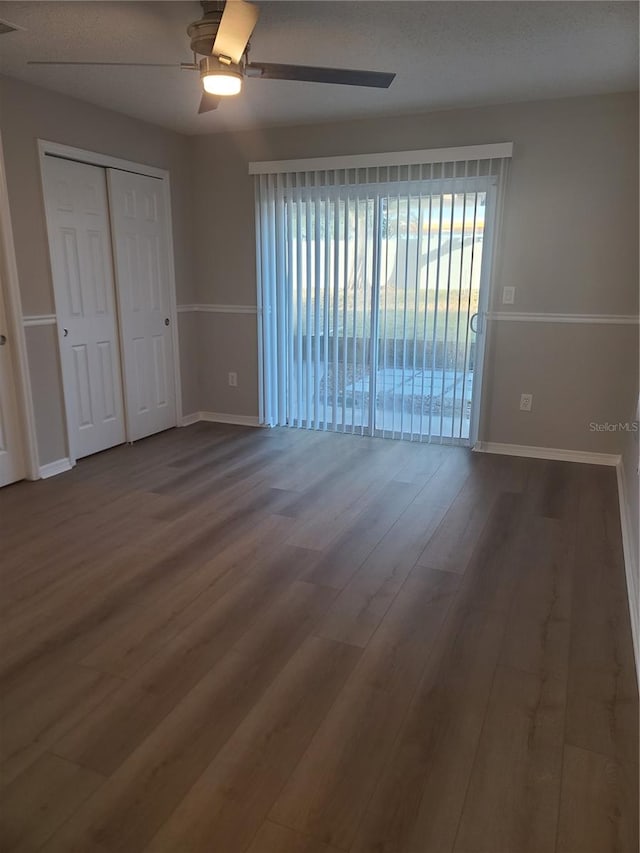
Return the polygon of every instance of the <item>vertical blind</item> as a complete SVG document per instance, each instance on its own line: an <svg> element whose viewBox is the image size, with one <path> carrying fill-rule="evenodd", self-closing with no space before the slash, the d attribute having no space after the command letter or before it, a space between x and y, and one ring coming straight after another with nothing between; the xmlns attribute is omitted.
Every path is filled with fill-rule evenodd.
<svg viewBox="0 0 640 853"><path fill-rule="evenodd" d="M260 374L261 422L269 424L450 443L469 442L473 393L479 382L481 356L476 345L478 315L483 312L495 249L511 144L471 148L302 162L251 164L255 177L258 293L261 369Z"/></svg>

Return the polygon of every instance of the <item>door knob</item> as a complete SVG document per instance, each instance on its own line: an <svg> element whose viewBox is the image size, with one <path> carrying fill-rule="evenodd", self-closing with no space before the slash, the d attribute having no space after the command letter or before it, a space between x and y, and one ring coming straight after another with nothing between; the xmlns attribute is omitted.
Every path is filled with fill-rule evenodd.
<svg viewBox="0 0 640 853"><path fill-rule="evenodd" d="M169 326L170 324L170 320L169 318L165 318L164 323L165 326Z"/></svg>
<svg viewBox="0 0 640 853"><path fill-rule="evenodd" d="M6 335L2 334L0 334L0 346L4 346L6 344L7 340L7 339Z"/></svg>
<svg viewBox="0 0 640 853"><path fill-rule="evenodd" d="M65 328L63 330L63 336L66 337L68 336L68 330L69 329Z"/></svg>
<svg viewBox="0 0 640 853"><path fill-rule="evenodd" d="M469 321L470 328L472 332L477 333L477 325L478 313L474 313L471 317Z"/></svg>

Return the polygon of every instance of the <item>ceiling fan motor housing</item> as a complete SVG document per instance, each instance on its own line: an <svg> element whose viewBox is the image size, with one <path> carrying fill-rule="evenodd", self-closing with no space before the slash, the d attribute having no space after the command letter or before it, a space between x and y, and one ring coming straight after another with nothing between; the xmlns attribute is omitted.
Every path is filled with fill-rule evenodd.
<svg viewBox="0 0 640 853"><path fill-rule="evenodd" d="M224 8L224 2L203 2L204 17L194 22L188 26L187 32L191 40L190 45L192 51L199 55L206 56L210 56L212 52L214 42L218 31Z"/></svg>

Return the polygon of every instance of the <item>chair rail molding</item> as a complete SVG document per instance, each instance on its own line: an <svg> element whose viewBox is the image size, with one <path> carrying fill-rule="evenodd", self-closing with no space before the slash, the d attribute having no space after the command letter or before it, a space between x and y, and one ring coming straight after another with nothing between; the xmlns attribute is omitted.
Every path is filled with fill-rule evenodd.
<svg viewBox="0 0 640 853"><path fill-rule="evenodd" d="M580 314L560 313L492 311L488 313L488 318L493 321L506 322L551 323L586 324L627 325L638 325L640 321L639 316L629 315L607 314Z"/></svg>
<svg viewBox="0 0 640 853"><path fill-rule="evenodd" d="M242 314L258 314L258 307L255 305L242 305L222 304L200 303L194 304L184 304L177 307L178 313L219 313Z"/></svg>
<svg viewBox="0 0 640 853"><path fill-rule="evenodd" d="M56 314L45 314L41 315L23 315L23 324L25 327L49 325L55 325L57 321Z"/></svg>

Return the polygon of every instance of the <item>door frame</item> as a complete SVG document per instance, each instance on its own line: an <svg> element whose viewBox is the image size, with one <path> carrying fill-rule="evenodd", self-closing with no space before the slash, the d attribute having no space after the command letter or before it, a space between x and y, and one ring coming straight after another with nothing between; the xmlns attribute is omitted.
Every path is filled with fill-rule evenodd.
<svg viewBox="0 0 640 853"><path fill-rule="evenodd" d="M46 209L45 164L48 155L106 169L110 168L160 179L167 213L167 224L165 236L168 256L169 298L169 312L172 330L173 364L174 381L176 400L176 426L182 422L182 399L178 333L175 270L170 183L170 171L59 143L37 139L39 160L42 201L49 244L51 245ZM71 391L68 387L68 380L61 369L66 423L66 441L69 460L73 466L77 462L69 425L71 421ZM126 403L126 394L123 394L126 442L130 441ZM118 295L117 274L113 249L113 236L111 233L112 253L114 260L114 282L116 293L116 299L119 305ZM60 326L56 307L56 325L58 329L58 354L62 365ZM53 273L49 256L51 279L53 287ZM123 393L126 379L123 372ZM121 342L120 344L120 357L122 363Z"/></svg>
<svg viewBox="0 0 640 853"><path fill-rule="evenodd" d="M40 478L34 410L29 370L20 291L6 176L6 172L1 133L0 134L0 261L2 272L3 291L8 331L14 343L12 365L18 408L18 418L21 431L22 445L21 449L25 477L30 480L36 480Z"/></svg>
<svg viewBox="0 0 640 853"><path fill-rule="evenodd" d="M480 303L478 307L478 318L482 325L482 332L476 339L482 338L482 347L476 347L476 361L480 358L480 371L474 370L474 379L469 441L469 447L473 450L480 450L485 440L489 408L488 401L493 386L487 372L487 361L492 352L494 325L491 321L491 307L495 301L496 284L500 276L500 266L503 256L502 246L503 242L504 213L509 183L510 159L505 159L500 176L492 176L487 194L487 207L491 199L492 219L487 241L488 261L486 265L483 250L483 265L482 272L485 282L480 284Z"/></svg>
<svg viewBox="0 0 640 853"><path fill-rule="evenodd" d="M496 278L496 260L498 253L498 234L501 198L497 178L493 176L489 179L486 191L484 236L479 287L479 301L477 314L478 320L476 336L476 347L472 389L468 445L472 450L481 442L486 412L486 399L489 388L485 369L490 339L489 310L493 300L494 282ZM491 214L487 222L487 212Z"/></svg>

